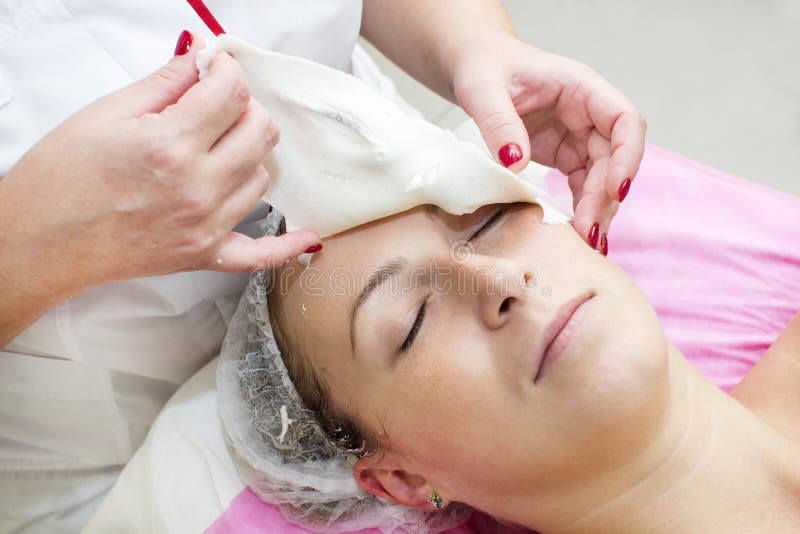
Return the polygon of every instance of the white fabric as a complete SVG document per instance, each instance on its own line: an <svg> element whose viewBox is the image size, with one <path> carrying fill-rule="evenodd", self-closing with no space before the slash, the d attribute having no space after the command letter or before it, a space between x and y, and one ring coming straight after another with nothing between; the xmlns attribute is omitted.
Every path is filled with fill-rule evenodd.
<svg viewBox="0 0 800 534"><path fill-rule="evenodd" d="M9 532L30 519L46 520L47 506L34 506L29 496L53 488L52 512L79 507L90 498L79 490L65 496L62 486L78 487L81 479L97 482L97 474L124 464L143 440L158 411L179 385L215 356L247 276L202 272L134 280L96 287L55 307L6 347L0 348L0 532ZM29 147L65 118L93 100L149 74L169 59L180 31L185 28L208 40L212 36L184 0L112 0L92 2L84 0L0 0L0 177L6 173ZM223 26L264 48L302 56L342 69L348 69L361 18L361 0L211 0L206 2ZM263 205L236 229L255 236ZM37 531L44 523L28 523L28 531ZM66 531L74 530L80 519L62 527ZM57 521L48 525L47 532L58 532ZM112 484L113 475L104 481L106 489Z"/></svg>
<svg viewBox="0 0 800 534"><path fill-rule="evenodd" d="M261 49L235 36L222 35L197 54L197 63L202 79L216 54L227 53L236 59L245 71L252 96L270 110L281 127L281 142L262 160L271 178L271 185L263 198L285 216L286 229L308 228L325 237L425 204L432 204L455 216L470 213L487 203L534 202L543 206L545 223L567 222L565 218L549 206L546 190L532 185L496 162L490 154L456 138L453 133L404 112L393 102L353 76L311 61Z"/></svg>
<svg viewBox="0 0 800 534"><path fill-rule="evenodd" d="M218 359L215 359L188 381L167 404L157 418L147 439L123 471L113 489L83 530L83 534L172 533L200 533L210 526L228 507L232 500L246 487L239 479L236 469L226 447L217 408L216 373Z"/></svg>

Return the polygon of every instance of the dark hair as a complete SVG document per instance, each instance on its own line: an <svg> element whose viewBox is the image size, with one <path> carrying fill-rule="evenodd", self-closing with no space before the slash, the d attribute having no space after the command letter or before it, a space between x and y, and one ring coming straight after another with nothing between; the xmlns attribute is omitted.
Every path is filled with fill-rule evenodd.
<svg viewBox="0 0 800 534"><path fill-rule="evenodd" d="M344 413L331 402L328 385L315 369L310 356L287 333L284 327L286 319L285 311L282 305L282 293L279 288L281 284L273 284L267 295L273 333L284 363L295 388L306 408L313 413L317 422L333 443L343 451L357 454L359 456L368 456L379 449L377 440L355 419ZM275 275L280 279L280 267Z"/></svg>

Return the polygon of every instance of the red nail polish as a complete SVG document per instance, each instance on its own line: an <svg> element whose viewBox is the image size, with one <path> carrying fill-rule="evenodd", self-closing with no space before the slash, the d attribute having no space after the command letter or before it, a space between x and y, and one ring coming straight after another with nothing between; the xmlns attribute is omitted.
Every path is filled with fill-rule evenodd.
<svg viewBox="0 0 800 534"><path fill-rule="evenodd" d="M522 151L519 145L515 143L508 143L501 148L498 153L499 159L504 166L507 167L511 166L522 158Z"/></svg>
<svg viewBox="0 0 800 534"><path fill-rule="evenodd" d="M193 42L193 36L188 30L183 30L179 36L174 52L174 56L181 56L186 54L189 50Z"/></svg>
<svg viewBox="0 0 800 534"><path fill-rule="evenodd" d="M622 182L619 188L619 202L623 201L627 195L631 184L631 179L627 178Z"/></svg>
<svg viewBox="0 0 800 534"><path fill-rule="evenodd" d="M319 251L323 249L323 245L320 243L308 247L305 251L305 253L314 253Z"/></svg>
<svg viewBox="0 0 800 534"><path fill-rule="evenodd" d="M607 256L608 252L608 242L607 238L606 233L601 234L600 243L600 252L601 252L603 256Z"/></svg>
<svg viewBox="0 0 800 534"><path fill-rule="evenodd" d="M591 248L595 248L597 244L599 231L599 223L594 223L591 228L588 234L588 243Z"/></svg>

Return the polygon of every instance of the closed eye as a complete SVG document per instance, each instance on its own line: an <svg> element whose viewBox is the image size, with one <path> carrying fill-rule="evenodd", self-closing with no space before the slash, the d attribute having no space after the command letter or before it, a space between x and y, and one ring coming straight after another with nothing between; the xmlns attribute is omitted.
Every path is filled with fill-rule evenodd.
<svg viewBox="0 0 800 534"><path fill-rule="evenodd" d="M425 314L427 303L427 298L421 305L416 317L415 321L400 348L400 353L406 352L411 347L421 327Z"/></svg>
<svg viewBox="0 0 800 534"><path fill-rule="evenodd" d="M414 322L400 348L398 352L406 352L412 345L422 325L424 319L427 306L427 298L420 307ZM507 211L507 206L499 209L479 228L468 238L468 241L472 241L493 227Z"/></svg>
<svg viewBox="0 0 800 534"><path fill-rule="evenodd" d="M495 225L499 220L505 213L508 207L503 207L496 212L476 231L468 238L468 241L472 241Z"/></svg>

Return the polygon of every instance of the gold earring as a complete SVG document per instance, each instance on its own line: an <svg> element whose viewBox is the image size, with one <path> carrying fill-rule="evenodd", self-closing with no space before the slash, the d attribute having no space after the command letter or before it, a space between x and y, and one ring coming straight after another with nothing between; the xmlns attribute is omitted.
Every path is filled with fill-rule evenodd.
<svg viewBox="0 0 800 534"><path fill-rule="evenodd" d="M443 499L435 491L431 491L428 501L436 510L440 510L444 505Z"/></svg>

